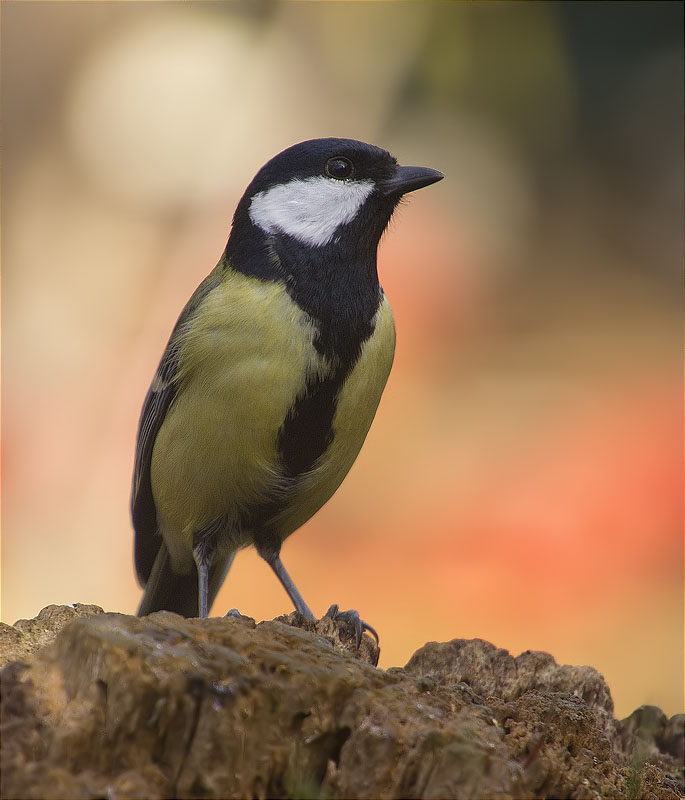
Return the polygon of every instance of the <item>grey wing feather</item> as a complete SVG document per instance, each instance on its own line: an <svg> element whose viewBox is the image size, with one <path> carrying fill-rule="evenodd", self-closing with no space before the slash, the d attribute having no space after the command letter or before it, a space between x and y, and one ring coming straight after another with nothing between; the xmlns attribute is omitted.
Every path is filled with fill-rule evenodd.
<svg viewBox="0 0 685 800"><path fill-rule="evenodd" d="M138 427L131 502L131 510L135 535L135 566L139 583L145 587L162 541L158 528L156 510L151 486L150 471L151 461L155 440L178 389L177 371L178 367L178 345L184 329L191 320L193 314L203 300L221 281L223 268L221 263L200 285L183 310L176 323L152 383L145 398Z"/></svg>
<svg viewBox="0 0 685 800"><path fill-rule="evenodd" d="M157 434L165 418L168 409L176 393L176 385L173 379L165 381L164 374L173 375L176 364L176 354L172 348L167 348L152 385L146 396L141 414L136 448L131 509L135 534L135 564L137 576L141 585L145 585L162 541L158 535L156 512L151 486L150 471L152 452Z"/></svg>

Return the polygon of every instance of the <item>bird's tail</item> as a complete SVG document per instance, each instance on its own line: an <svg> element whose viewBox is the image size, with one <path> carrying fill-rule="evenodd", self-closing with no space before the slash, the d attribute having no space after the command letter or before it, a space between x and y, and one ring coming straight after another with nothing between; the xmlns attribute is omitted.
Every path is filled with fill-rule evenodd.
<svg viewBox="0 0 685 800"><path fill-rule="evenodd" d="M139 617L161 610L167 610L188 617L197 617L199 613L198 598L198 579L197 572L194 568L187 574L181 574L173 571L167 547L162 543L155 559L154 564L146 584L144 594L137 613ZM229 558L221 563L216 563L210 568L208 605L210 609L235 555L230 553Z"/></svg>

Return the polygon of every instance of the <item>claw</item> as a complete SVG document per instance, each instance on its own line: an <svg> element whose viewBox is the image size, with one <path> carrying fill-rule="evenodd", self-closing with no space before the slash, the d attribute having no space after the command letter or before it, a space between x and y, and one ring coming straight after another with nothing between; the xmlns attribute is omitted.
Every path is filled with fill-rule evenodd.
<svg viewBox="0 0 685 800"><path fill-rule="evenodd" d="M374 628L362 620L356 610L340 611L338 604L332 604L324 616L336 621L337 620L349 622L353 625L355 631L357 648L361 647L360 646L363 633L367 631L372 634L376 641L377 646L379 646L379 637Z"/></svg>

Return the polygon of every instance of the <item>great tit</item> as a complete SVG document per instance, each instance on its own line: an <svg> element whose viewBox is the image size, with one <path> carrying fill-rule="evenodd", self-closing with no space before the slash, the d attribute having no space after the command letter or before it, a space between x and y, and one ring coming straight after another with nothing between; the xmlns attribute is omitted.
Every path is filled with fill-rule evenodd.
<svg viewBox="0 0 685 800"><path fill-rule="evenodd" d="M351 139L325 138L301 142L276 155L259 170L237 206L226 248L213 272L199 285L179 317L145 399L138 428L132 495L136 573L145 590L138 615L164 609L188 616L206 617L238 549L252 544L276 574L296 608L304 617L315 618L280 561L281 543L314 515L335 492L356 459L373 419L394 359L395 333L392 313L377 276L377 245L402 195L442 180L443 174L430 168L401 166L386 150Z"/></svg>

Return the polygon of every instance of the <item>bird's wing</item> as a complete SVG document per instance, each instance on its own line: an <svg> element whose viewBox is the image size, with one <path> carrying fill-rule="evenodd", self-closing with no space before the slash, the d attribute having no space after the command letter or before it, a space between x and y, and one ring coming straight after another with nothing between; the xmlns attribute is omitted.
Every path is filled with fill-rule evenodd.
<svg viewBox="0 0 685 800"><path fill-rule="evenodd" d="M223 268L221 261L216 269L202 282L182 311L173 330L163 356L144 401L138 428L131 501L131 510L135 535L135 564L138 580L143 587L149 578L156 556L162 543L157 524L156 510L151 486L150 469L153 448L156 438L178 389L178 349L183 333L192 322L193 315L207 295L221 283Z"/></svg>

